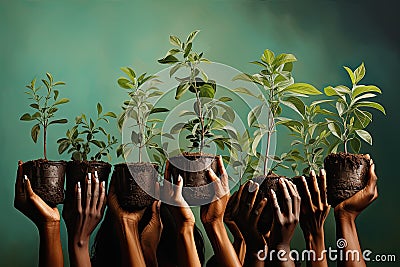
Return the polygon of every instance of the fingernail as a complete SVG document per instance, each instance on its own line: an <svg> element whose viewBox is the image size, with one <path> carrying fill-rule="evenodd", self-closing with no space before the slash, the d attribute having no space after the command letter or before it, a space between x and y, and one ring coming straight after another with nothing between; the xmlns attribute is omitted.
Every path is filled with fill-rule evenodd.
<svg viewBox="0 0 400 267"><path fill-rule="evenodd" d="M315 176L315 171L313 170L311 170L311 176Z"/></svg>
<svg viewBox="0 0 400 267"><path fill-rule="evenodd" d="M102 181L101 184L104 189L105 187L105 181Z"/></svg>
<svg viewBox="0 0 400 267"><path fill-rule="evenodd" d="M27 180L28 180L28 179L27 175L24 175L24 179Z"/></svg>
<svg viewBox="0 0 400 267"><path fill-rule="evenodd" d="M81 185L79 181L78 180L77 187L78 185L78 189L82 188L81 187Z"/></svg>
<svg viewBox="0 0 400 267"><path fill-rule="evenodd" d="M95 174L95 178L98 178L98 173L96 169Z"/></svg>
<svg viewBox="0 0 400 267"><path fill-rule="evenodd" d="M326 173L325 169L321 169L321 175L325 176L326 174Z"/></svg>
<svg viewBox="0 0 400 267"><path fill-rule="evenodd" d="M178 181L179 183L182 179L181 175L178 175Z"/></svg>
<svg viewBox="0 0 400 267"><path fill-rule="evenodd" d="M284 179L283 178L279 178L279 182L283 184L284 183Z"/></svg>
<svg viewBox="0 0 400 267"><path fill-rule="evenodd" d="M302 181L305 182L306 182L306 180L304 176L301 176Z"/></svg>
<svg viewBox="0 0 400 267"><path fill-rule="evenodd" d="M91 173L88 173L88 184L91 184Z"/></svg>
<svg viewBox="0 0 400 267"><path fill-rule="evenodd" d="M273 198L276 198L276 195L274 190L272 189L270 189L271 195L272 193Z"/></svg>

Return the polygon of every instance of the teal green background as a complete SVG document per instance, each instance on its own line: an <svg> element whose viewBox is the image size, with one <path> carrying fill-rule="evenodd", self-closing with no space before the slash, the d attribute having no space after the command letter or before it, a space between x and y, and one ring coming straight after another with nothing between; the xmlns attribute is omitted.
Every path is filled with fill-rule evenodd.
<svg viewBox="0 0 400 267"><path fill-rule="evenodd" d="M174 0L164 1L93 1L41 1L2 0L0 4L0 54L1 70L0 74L1 154L0 166L2 175L0 186L0 266L37 266L38 248L38 235L33 224L13 207L15 174L18 159L26 160L42 157L41 143L34 145L30 137L31 124L19 122L19 117L29 110L24 87L34 77L42 77L47 70L57 79L67 83L60 96L70 98L72 102L64 106L58 114L71 120L81 112L94 114L97 101L103 103L104 109L118 112L126 93L117 87L116 80L120 75L120 66L132 66L140 72L154 73L164 68L155 61L164 55L170 46L168 40L169 33L184 36L194 29L202 30L198 37L197 47L211 60L229 65L243 71L252 72L257 70L247 62L258 59L263 50L268 48L276 52L293 52L298 59L294 72L296 80L312 83L320 89L327 85L347 82L343 64L355 68L364 60L368 71L364 82L378 85L384 93L377 99L387 108L387 117L374 112L374 121L368 130L374 135L374 147L363 144L362 151L371 154L375 161L379 178L379 199L357 219L358 231L363 249L371 249L374 253L395 254L400 257L398 241L400 237L398 226L400 222L398 191L400 184L397 174L399 121L398 103L400 97L398 85L399 59L399 17L396 11L396 1L288 1L223 0L215 1ZM65 154L61 157L57 154L56 141L66 130L66 125L50 128L48 143L50 159L69 159ZM326 245L335 245L333 217L331 213L326 225ZM289 146L283 129L278 138L278 151L284 151ZM304 248L304 243L298 231L292 245L296 248ZM66 254L66 231L63 225L62 234L63 247ZM112 132L118 136L118 130L113 127ZM211 249L208 243L207 252L209 257Z"/></svg>

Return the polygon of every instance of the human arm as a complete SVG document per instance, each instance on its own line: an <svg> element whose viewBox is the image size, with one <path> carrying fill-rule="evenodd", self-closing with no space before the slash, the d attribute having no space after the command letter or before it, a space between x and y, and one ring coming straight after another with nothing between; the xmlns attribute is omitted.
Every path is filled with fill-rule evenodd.
<svg viewBox="0 0 400 267"><path fill-rule="evenodd" d="M68 249L71 266L83 267L87 267L91 266L89 251L89 246L90 236L100 222L103 216L105 207L105 197L106 192L104 180L100 184L96 170L94 176L89 172L85 180L84 191L84 197L82 197L82 188L79 181L75 187L75 198L65 202L62 215L66 224L68 235Z"/></svg>
<svg viewBox="0 0 400 267"><path fill-rule="evenodd" d="M301 188L299 188L299 192L302 198L300 214L300 224L306 243L306 249L310 251L314 251L316 256L315 259L311 259L307 264L308 266L317 267L323 267L328 266L325 250L324 235L324 223L329 213L330 207L327 202L326 191L326 172L321 168L319 177L317 178L314 171L310 171L310 176L311 182L309 187L305 178L303 176L302 179Z"/></svg>
<svg viewBox="0 0 400 267"><path fill-rule="evenodd" d="M229 194L228 175L223 165L222 157L218 156L217 163L218 169L221 176L221 180L211 168L207 172L208 178L213 182L215 194L211 203L201 206L201 220L203 224L214 251L214 253L220 266L241 266L241 264L235 250L230 241L223 222L223 218L229 198Z"/></svg>
<svg viewBox="0 0 400 267"><path fill-rule="evenodd" d="M42 267L63 266L63 258L60 234L60 216L57 207L52 208L45 203L36 193L34 193L31 187L30 181L26 175L23 175L22 166L23 162L19 160L15 188L14 207L31 220L36 226L39 232L40 239L39 254L39 266Z"/></svg>
<svg viewBox="0 0 400 267"><path fill-rule="evenodd" d="M356 225L355 221L359 214L373 202L378 197L377 182L378 179L375 173L375 166L371 158L370 160L370 166L368 174L368 181L367 186L351 197L345 200L336 206L334 210L336 225L336 232L337 240L344 239L347 244L343 249L344 255L347 255L347 251L358 251L358 259L347 259L344 261L339 261L337 265L342 267L363 266L367 266L362 256L361 248L358 237Z"/></svg>
<svg viewBox="0 0 400 267"><path fill-rule="evenodd" d="M274 251L277 253L271 254L271 266L295 266L293 261L289 258L290 248L290 243L299 220L300 212L300 203L301 199L295 185L291 182L282 178L279 181L279 189L282 191L283 199L278 200L275 192L271 189L270 197L273 202L274 217L271 230L269 242L269 249Z"/></svg>

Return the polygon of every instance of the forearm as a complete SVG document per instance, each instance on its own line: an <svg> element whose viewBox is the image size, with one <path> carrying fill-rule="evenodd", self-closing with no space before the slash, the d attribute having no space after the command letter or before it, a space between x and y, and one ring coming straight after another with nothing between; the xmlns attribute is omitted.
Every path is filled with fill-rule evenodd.
<svg viewBox="0 0 400 267"><path fill-rule="evenodd" d="M319 233L312 234L304 233L304 236L306 244L306 249L311 252L315 252L315 257L310 259L307 262L307 266L316 267L327 267L327 257L325 248L324 235L324 231L325 230L321 229L317 232ZM312 255L314 254L309 254Z"/></svg>
<svg viewBox="0 0 400 267"><path fill-rule="evenodd" d="M63 266L64 264L62 250L60 235L60 222L55 222L50 224L46 224L38 227L39 231L40 238L39 257L39 267L46 267Z"/></svg>
<svg viewBox="0 0 400 267"><path fill-rule="evenodd" d="M241 264L244 264L245 257L246 251L246 244L242 235L239 229L235 223L231 222L226 222L226 224L229 230L233 236L233 247Z"/></svg>
<svg viewBox="0 0 400 267"><path fill-rule="evenodd" d="M336 234L337 240L343 239L348 243L344 246L343 251L343 259L338 259L338 266L345 267L350 267L355 266L359 267L362 266L366 266L365 262L363 258L361 249L358 237L357 230L355 222L355 218L347 216L343 216L335 214L336 228ZM356 256L353 252L357 251ZM352 256L355 255L355 257Z"/></svg>
<svg viewBox="0 0 400 267"><path fill-rule="evenodd" d="M120 227L119 232L121 236L120 237L121 250L123 266L146 266L143 254L140 243L140 239L138 231L138 223L127 219L122 219L120 222Z"/></svg>
<svg viewBox="0 0 400 267"><path fill-rule="evenodd" d="M89 252L89 239L87 240L81 240L77 241L72 236L68 241L68 250L70 262L70 265L74 267L90 267L91 265L90 257Z"/></svg>
<svg viewBox="0 0 400 267"><path fill-rule="evenodd" d="M156 251L155 249L145 248L143 248L143 253L145 261L147 267L158 267L158 265Z"/></svg>
<svg viewBox="0 0 400 267"><path fill-rule="evenodd" d="M224 225L222 221L218 221L210 224L204 225L207 234L219 263L222 266L241 266L241 264L235 250L230 241Z"/></svg>
<svg viewBox="0 0 400 267"><path fill-rule="evenodd" d="M194 225L185 225L179 227L177 247L178 247L178 256L179 266L191 266L200 267L201 265L197 252L197 251L194 238L194 233L193 231Z"/></svg>
<svg viewBox="0 0 400 267"><path fill-rule="evenodd" d="M294 262L290 259L290 244L284 244L271 242L268 254L269 266L284 267L293 267L295 266Z"/></svg>

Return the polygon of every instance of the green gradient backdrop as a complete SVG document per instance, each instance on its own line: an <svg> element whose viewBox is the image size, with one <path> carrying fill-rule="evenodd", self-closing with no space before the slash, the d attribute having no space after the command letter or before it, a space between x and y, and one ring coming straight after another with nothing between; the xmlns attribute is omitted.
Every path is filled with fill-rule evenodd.
<svg viewBox="0 0 400 267"><path fill-rule="evenodd" d="M32 143L29 134L31 125L19 121L20 115L26 111L28 102L23 91L26 84L35 76L41 77L46 71L52 72L56 78L68 82L61 96L71 98L72 102L62 108L69 120L81 112L94 113L96 101L102 101L105 110L118 110L125 93L116 86L116 79L120 74L119 67L129 65L141 71L156 72L163 68L155 61L169 48L168 35L172 33L183 36L195 29L203 30L199 36L198 47L212 60L230 65L240 70L251 71L256 70L248 62L257 58L266 47L278 52L290 52L295 54L299 60L295 67L296 80L312 83L321 89L326 85L344 82L346 75L341 65L348 65L354 68L363 60L367 68L366 82L379 85L384 93L379 99L387 108L388 117L377 114L370 130L374 137L374 148L363 145L363 151L371 153L378 167L380 198L358 219L358 227L363 247L378 253L394 253L400 256L398 241L400 237L398 226L400 222L398 203L398 189L400 182L392 166L396 166L398 149L399 113L395 108L400 96L397 86L399 66L399 32L396 26L400 24L394 1L288 1L223 0L215 1L174 0L164 1L88 1L1 0L0 11L1 106L1 158L0 163L2 178L0 185L0 266L33 266L37 265L38 239L35 226L12 207L15 173L18 159L26 160L41 157L41 147ZM64 134L66 127L56 126L50 130L49 145L49 159L58 158L55 142L58 137ZM335 245L333 219L331 214L326 227L328 245ZM298 231L293 246L299 248L304 247L301 235ZM288 145L284 138L279 137L279 151L283 151ZM63 247L66 247L64 226L62 232ZM210 245L206 251L210 256Z"/></svg>

